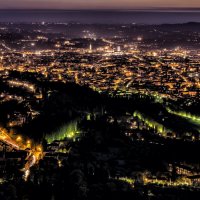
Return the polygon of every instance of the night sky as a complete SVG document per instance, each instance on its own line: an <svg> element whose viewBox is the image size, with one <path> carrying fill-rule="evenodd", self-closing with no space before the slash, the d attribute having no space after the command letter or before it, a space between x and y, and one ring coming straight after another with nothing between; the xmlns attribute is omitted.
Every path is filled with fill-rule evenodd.
<svg viewBox="0 0 200 200"><path fill-rule="evenodd" d="M172 7L181 8L185 7L190 8L200 7L200 0L166 0L168 1L162 0L0 0L0 8L3 9L36 9L124 9L145 8L150 8L161 7L168 8Z"/></svg>

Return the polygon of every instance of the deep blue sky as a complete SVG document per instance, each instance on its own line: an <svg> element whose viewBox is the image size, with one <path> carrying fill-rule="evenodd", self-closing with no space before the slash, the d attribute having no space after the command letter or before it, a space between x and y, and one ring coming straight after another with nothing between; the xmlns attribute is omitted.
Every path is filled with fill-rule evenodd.
<svg viewBox="0 0 200 200"><path fill-rule="evenodd" d="M3 9L22 9L26 8L31 9L128 9L141 8L162 7L172 7L181 8L185 7L189 8L190 7L194 8L196 7L200 7L200 0L0 0L0 8Z"/></svg>

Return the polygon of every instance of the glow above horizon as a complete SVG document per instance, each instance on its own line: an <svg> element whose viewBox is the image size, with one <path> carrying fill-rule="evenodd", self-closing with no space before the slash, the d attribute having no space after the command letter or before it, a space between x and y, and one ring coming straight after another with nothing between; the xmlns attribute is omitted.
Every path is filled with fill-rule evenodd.
<svg viewBox="0 0 200 200"><path fill-rule="evenodd" d="M200 7L200 1L198 0L168 0L167 2L162 0L9 0L3 1L5 0L0 0L1 1L0 6L1 9L124 9L145 8L175 8L173 7L180 8L191 8Z"/></svg>

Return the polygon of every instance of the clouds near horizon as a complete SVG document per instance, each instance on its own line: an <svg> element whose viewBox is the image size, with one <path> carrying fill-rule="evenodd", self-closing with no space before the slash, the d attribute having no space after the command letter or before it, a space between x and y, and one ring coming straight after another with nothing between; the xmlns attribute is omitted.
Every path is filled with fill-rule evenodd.
<svg viewBox="0 0 200 200"><path fill-rule="evenodd" d="M164 7L164 8L169 7L177 7L184 8L184 7L191 8L200 7L200 0L167 0L169 1L161 0L0 0L0 8L3 9L36 9L126 9L143 8Z"/></svg>

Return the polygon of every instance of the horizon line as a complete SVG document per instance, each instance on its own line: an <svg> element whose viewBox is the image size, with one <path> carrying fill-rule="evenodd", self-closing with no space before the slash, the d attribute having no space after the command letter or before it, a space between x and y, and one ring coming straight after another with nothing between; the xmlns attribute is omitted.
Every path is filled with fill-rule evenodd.
<svg viewBox="0 0 200 200"><path fill-rule="evenodd" d="M73 11L129 11L152 10L184 10L193 10L200 11L200 7L196 8L198 7L138 7L134 8L121 8L123 9L117 8L77 8L79 9L73 8L0 8L0 10L33 10L50 10Z"/></svg>

